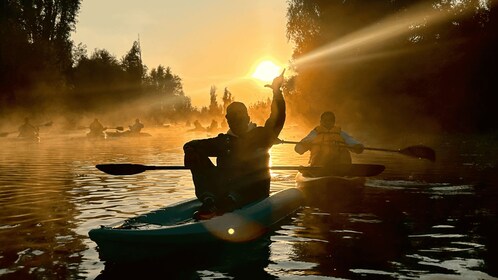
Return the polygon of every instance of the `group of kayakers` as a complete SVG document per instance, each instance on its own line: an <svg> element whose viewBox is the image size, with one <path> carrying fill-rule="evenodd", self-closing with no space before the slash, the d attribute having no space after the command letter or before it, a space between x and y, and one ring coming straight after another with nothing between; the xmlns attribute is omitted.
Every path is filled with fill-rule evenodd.
<svg viewBox="0 0 498 280"><path fill-rule="evenodd" d="M199 210L194 215L196 219L207 219L235 209L269 196L270 190L269 149L278 142L278 137L284 125L286 117L286 107L281 88L283 81L283 74L274 79L271 85L265 85L273 90L273 95L270 115L263 126L257 126L250 121L247 108L242 102L233 102L226 109L226 118L229 128L228 132L220 134L217 137L190 141L184 145L184 163L191 171L195 189L195 194L202 204ZM351 164L350 150L360 154L363 150L363 145L341 130L335 123L335 115L331 112L324 112L321 116L320 124L296 145L295 151L301 154L311 150L310 165L323 167L321 173L331 172L338 168ZM209 157L216 157L216 166L212 163Z"/></svg>
<svg viewBox="0 0 498 280"><path fill-rule="evenodd" d="M98 119L99 118L95 118L94 120L89 126L90 131L87 133L87 137L96 138L106 138L106 133L105 131L109 128L103 126ZM136 136L140 135L141 131L144 127L144 124L137 118L134 123L134 124L128 126L129 128L130 129L119 134L125 134L129 136ZM117 130L122 130L122 128L118 127Z"/></svg>
<svg viewBox="0 0 498 280"><path fill-rule="evenodd" d="M271 85L265 85L273 91L270 116L262 127L251 122L246 105L240 102L233 102L227 107L225 116L229 130L213 138L194 140L187 143L183 146L185 167L190 168L195 188L195 195L203 203L195 215L195 219L205 219L228 212L269 196L271 176L269 169L270 156L269 151L274 144L279 143L278 137L284 125L286 117L286 106L281 87L284 80L283 74L275 78ZM295 151L300 154L310 151L310 166L320 167L317 172L310 172L308 176L321 176L329 174L338 174L346 172L351 163L351 157L350 152L359 153L363 152L364 146L345 132L335 125L335 116L333 112L327 111L321 114L319 125L309 132L295 147ZM19 127L19 136L25 138L38 137L39 129L26 118L24 124ZM96 117L89 126L90 131L86 136L97 138L101 137L105 138L107 129ZM129 130L118 134L140 135L144 125L137 117L134 124L129 125ZM216 165L211 162L210 157L216 157ZM213 121L212 127L218 127L217 122ZM200 126L197 120L195 126Z"/></svg>

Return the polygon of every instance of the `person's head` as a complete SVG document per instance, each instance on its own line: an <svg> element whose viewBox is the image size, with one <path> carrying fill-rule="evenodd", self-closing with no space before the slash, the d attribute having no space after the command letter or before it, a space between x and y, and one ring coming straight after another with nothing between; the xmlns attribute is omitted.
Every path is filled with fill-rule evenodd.
<svg viewBox="0 0 498 280"><path fill-rule="evenodd" d="M138 118L134 121L137 123L140 123L140 120Z"/></svg>
<svg viewBox="0 0 498 280"><path fill-rule="evenodd" d="M239 102L233 102L227 107L226 112L226 117L229 127L234 134L239 135L244 133L247 131L250 119L247 108L243 103Z"/></svg>
<svg viewBox="0 0 498 280"><path fill-rule="evenodd" d="M321 114L320 122L320 125L328 129L331 129L335 124L335 117L334 113L330 111L327 111Z"/></svg>
<svg viewBox="0 0 498 280"><path fill-rule="evenodd" d="M26 118L25 116L24 121L27 125L30 121L31 120L27 117Z"/></svg>

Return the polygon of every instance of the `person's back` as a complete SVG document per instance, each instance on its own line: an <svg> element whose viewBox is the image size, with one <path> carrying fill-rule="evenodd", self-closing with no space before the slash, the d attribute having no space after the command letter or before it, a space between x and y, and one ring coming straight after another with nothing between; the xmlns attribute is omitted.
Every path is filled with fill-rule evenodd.
<svg viewBox="0 0 498 280"><path fill-rule="evenodd" d="M141 131L144 126L140 121L139 119L136 119L134 124L130 126L129 126L131 134L140 134Z"/></svg>
<svg viewBox="0 0 498 280"><path fill-rule="evenodd" d="M39 129L31 124L29 120L29 118L25 118L24 123L20 126L18 130L19 132L18 137L25 138L37 138L39 135Z"/></svg>
<svg viewBox="0 0 498 280"><path fill-rule="evenodd" d="M104 137L105 135L104 131L107 129L100 123L98 119L93 119L95 120L91 123L89 127L90 131L87 135L91 137Z"/></svg>
<svg viewBox="0 0 498 280"><path fill-rule="evenodd" d="M234 102L228 106L226 117L230 130L225 134L220 134L214 138L190 141L184 145L185 157L185 166L190 167L192 172L197 197L206 205L213 204L221 212L230 211L256 200L269 196L270 181L269 164L269 150L277 138L285 121L285 103L280 88L281 82L274 88L274 95L271 114L263 127L258 127L250 121L246 106L239 102ZM216 157L217 166L213 165L208 157Z"/></svg>

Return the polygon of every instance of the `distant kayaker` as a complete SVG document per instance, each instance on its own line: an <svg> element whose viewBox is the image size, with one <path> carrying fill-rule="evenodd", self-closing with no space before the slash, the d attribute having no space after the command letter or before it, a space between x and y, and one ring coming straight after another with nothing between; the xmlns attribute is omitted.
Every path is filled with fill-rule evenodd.
<svg viewBox="0 0 498 280"><path fill-rule="evenodd" d="M30 139L34 139L39 137L39 128L32 125L30 122L29 118L25 117L24 122L18 129L19 133L18 137Z"/></svg>
<svg viewBox="0 0 498 280"><path fill-rule="evenodd" d="M283 72L282 75L274 79L272 85L265 85L273 89L273 98L270 115L263 127L259 126L251 122L246 106L240 102L233 102L227 107L226 114L229 129L226 134L219 134L217 137L191 141L184 145L185 159L185 166L191 169L197 198L203 203L200 209L195 214L196 219L207 219L221 213L228 212L252 202L269 196L270 183L269 160L269 150L277 138L284 125L286 113L285 102L280 88L283 82ZM217 163L216 167L208 157L217 157Z"/></svg>
<svg viewBox="0 0 498 280"><path fill-rule="evenodd" d="M87 135L89 137L105 137L105 133L104 132L106 129L99 121L96 117L92 123L91 123L89 127L90 131Z"/></svg>
<svg viewBox="0 0 498 280"><path fill-rule="evenodd" d="M314 172L317 173L323 173L334 172L339 173L347 171L352 161L350 151L357 153L362 153L364 148L363 144L362 144L335 125L335 117L334 113L330 111L327 111L321 114L320 125L315 128L295 146L295 151L301 155L310 150L310 166L317 166L324 167L323 172Z"/></svg>
<svg viewBox="0 0 498 280"><path fill-rule="evenodd" d="M218 128L218 123L217 121L213 119L210 125L208 126L207 131L210 132L216 131Z"/></svg>
<svg viewBox="0 0 498 280"><path fill-rule="evenodd" d="M137 117L134 124L129 126L129 130L131 134L140 134L141 130L144 128L144 124L140 122L140 121Z"/></svg>

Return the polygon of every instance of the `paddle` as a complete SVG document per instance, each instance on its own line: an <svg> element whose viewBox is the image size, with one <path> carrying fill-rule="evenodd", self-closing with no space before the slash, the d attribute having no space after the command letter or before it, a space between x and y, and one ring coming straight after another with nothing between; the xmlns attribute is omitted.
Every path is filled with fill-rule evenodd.
<svg viewBox="0 0 498 280"><path fill-rule="evenodd" d="M104 128L105 130L110 129L115 129L121 131L125 130L124 129L124 127L120 126L116 127L109 128L107 127ZM89 127L87 126L78 126L78 129L89 129Z"/></svg>
<svg viewBox="0 0 498 280"><path fill-rule="evenodd" d="M10 134L18 132L18 130L15 131L5 132L0 133L0 137L5 137L9 135ZM51 121L49 122L48 122L44 124L36 126L34 127L41 127L52 126L53 122Z"/></svg>
<svg viewBox="0 0 498 280"><path fill-rule="evenodd" d="M141 173L150 170L189 170L189 168L182 166L151 166L147 165L137 164L123 163L125 164L100 164L96 165L96 168L108 174L115 175L132 175ZM374 176L379 174L386 168L382 165L368 164L353 164L347 174L342 174L340 175L355 176ZM292 166L273 166L269 169L276 170L298 170L302 171L309 170L320 170L322 167L314 167Z"/></svg>
<svg viewBox="0 0 498 280"><path fill-rule="evenodd" d="M368 147L364 147L364 150L391 152L399 153L404 155L421 159L425 159L429 160L433 162L435 161L436 157L435 151L431 148L426 146L420 145L410 146L405 148L396 150L392 149L378 148ZM281 143L282 144L298 144L301 142L278 140L277 144Z"/></svg>

